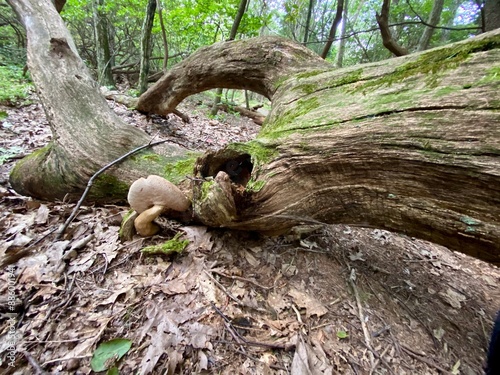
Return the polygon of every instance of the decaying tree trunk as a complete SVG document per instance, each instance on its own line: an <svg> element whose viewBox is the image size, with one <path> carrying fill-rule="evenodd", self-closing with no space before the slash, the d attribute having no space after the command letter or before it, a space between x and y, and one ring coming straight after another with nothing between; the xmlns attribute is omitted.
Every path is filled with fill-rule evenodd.
<svg viewBox="0 0 500 375"><path fill-rule="evenodd" d="M149 142L150 138L143 132L124 123L111 111L106 101L99 93L97 84L79 56L73 41L61 18L50 1L13 0L9 2L25 26L29 42L27 51L28 65L53 133L53 141L46 147L34 153L18 163L11 174L11 184L14 189L22 194L50 200L61 199L66 196L70 199L78 199L91 175L100 168L123 154L125 150L129 150ZM167 163L184 157L186 151L174 144L155 149L154 157L150 157L153 151L146 152L126 161L118 168L114 168L100 177L91 192L92 199L104 201L123 199L131 182L147 173L158 173Z"/></svg>
<svg viewBox="0 0 500 375"><path fill-rule="evenodd" d="M500 34L499 30L464 42L387 61L336 70L310 51L289 41L271 37L221 43L203 48L169 71L139 99L138 108L143 111L165 114L173 111L178 103L191 94L216 87L252 90L272 99L273 107L256 140L241 144L231 144L221 150L178 162L171 158L150 154L119 166L110 174L122 185L127 186L133 176L154 172L165 176L191 174L198 178L189 186L194 220L212 226L277 233L303 222L344 223L384 228L429 240L487 261L500 264ZM47 150L20 163L11 175L12 184L19 192L39 197L60 198L67 192L79 192L90 173L120 153L147 140L144 134L120 123L111 113L88 76L69 69L71 63L83 69L70 38L55 11L34 16L34 0L10 1L29 29L35 24L43 30L28 31L31 48L37 47L40 57L29 51L30 67L56 137ZM73 128L73 112L87 116L78 129ZM53 97L49 77L66 93ZM41 25L31 19L38 17L58 18L59 23L47 22ZM97 185L94 197L102 197L104 188ZM179 157L179 150L171 148L167 154ZM100 132L104 132L104 137L87 140ZM81 90L87 95L73 98ZM64 180L66 172L73 178Z"/></svg>

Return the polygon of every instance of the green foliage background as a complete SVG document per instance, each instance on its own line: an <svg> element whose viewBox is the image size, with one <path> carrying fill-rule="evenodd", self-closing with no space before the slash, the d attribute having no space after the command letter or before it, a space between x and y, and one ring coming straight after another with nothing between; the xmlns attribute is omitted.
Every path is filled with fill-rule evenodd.
<svg viewBox="0 0 500 375"><path fill-rule="evenodd" d="M239 0L161 0L168 42L169 54L168 67L179 62L201 47L227 39L239 5ZM141 30L148 0L105 0L101 7L108 21L112 53L111 65L119 72L138 72ZM310 0L250 0L238 31L238 38L247 38L259 35L280 35L302 42L304 38L305 22ZM348 0L347 17L342 20L345 24L345 50L343 54L343 66L391 58L390 52L383 47L375 16L381 10L382 0ZM27 87L19 87L18 83L26 85L17 68L25 66L25 54L26 38L23 30L12 11L5 1L0 1L2 12L0 26L0 72L2 80L0 99L22 97ZM436 28L431 41L432 47L464 39L480 32L481 15L478 3L472 0L445 0L439 25L446 28ZM435 0L393 0L390 12L391 31L395 40L411 52L416 50L421 35L425 27L420 21L428 18ZM91 69L97 70L96 47L93 24L92 0L68 0L61 14L73 35L81 56ZM336 12L337 0L314 0L307 47L319 53L323 47ZM153 50L151 68L153 72L162 70L164 51L159 20L156 15L153 31ZM333 45L327 59L333 62L337 59L340 44L338 39ZM340 26L336 36L341 38Z"/></svg>

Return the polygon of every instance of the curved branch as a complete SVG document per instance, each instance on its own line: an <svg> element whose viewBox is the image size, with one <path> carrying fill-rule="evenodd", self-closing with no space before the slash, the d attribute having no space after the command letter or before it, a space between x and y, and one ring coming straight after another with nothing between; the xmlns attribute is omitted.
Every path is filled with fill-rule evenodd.
<svg viewBox="0 0 500 375"><path fill-rule="evenodd" d="M187 96L203 91L215 88L242 89L250 90L271 99L279 83L288 76L301 70L319 69L323 70L330 69L330 65L309 49L285 39L276 37L260 37L257 43L255 38L244 40L222 42L200 49L188 58L168 71L162 78L139 98L137 109L144 112L150 112L164 115L170 113Z"/></svg>
<svg viewBox="0 0 500 375"><path fill-rule="evenodd" d="M396 56L400 56L407 55L408 51L394 40L390 31L388 22L389 16L390 0L384 0L380 14L376 12L376 19L379 26L382 38L383 44L386 48Z"/></svg>

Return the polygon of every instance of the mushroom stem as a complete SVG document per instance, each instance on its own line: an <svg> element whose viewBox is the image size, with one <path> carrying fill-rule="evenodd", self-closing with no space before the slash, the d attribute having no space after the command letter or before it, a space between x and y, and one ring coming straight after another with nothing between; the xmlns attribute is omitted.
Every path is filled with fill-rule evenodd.
<svg viewBox="0 0 500 375"><path fill-rule="evenodd" d="M157 218L163 211L165 207L161 205L155 205L150 208L146 210L139 214L139 216L135 219L134 224L138 234L144 237L152 236L158 232L160 228L152 221Z"/></svg>

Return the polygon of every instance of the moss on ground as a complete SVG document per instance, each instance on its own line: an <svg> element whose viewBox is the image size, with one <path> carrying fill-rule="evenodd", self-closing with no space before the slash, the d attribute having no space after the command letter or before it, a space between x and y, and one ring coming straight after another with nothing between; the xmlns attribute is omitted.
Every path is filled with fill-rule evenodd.
<svg viewBox="0 0 500 375"><path fill-rule="evenodd" d="M171 239L162 244L148 246L142 249L141 252L146 255L164 255L181 254L187 246L189 244L189 240L179 240L183 233L178 233Z"/></svg>

